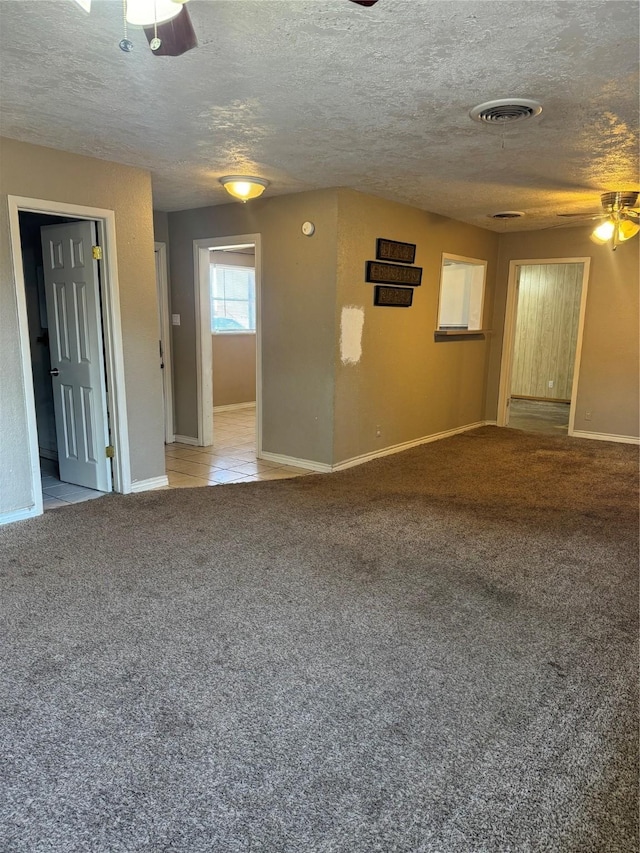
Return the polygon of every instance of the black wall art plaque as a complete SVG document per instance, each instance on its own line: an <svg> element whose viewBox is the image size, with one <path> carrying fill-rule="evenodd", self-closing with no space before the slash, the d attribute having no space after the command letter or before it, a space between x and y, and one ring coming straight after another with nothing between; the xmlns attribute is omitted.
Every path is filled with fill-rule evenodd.
<svg viewBox="0 0 640 853"><path fill-rule="evenodd" d="M403 285L408 286L421 286L422 268L418 267L406 267L388 263L383 263L376 261L366 261L366 282Z"/></svg>
<svg viewBox="0 0 640 853"><path fill-rule="evenodd" d="M395 241L382 238L377 238L376 245L376 259L409 264L413 264L415 260L416 244L412 244Z"/></svg>
<svg viewBox="0 0 640 853"><path fill-rule="evenodd" d="M395 307L410 307L412 304L413 290L409 288L379 285L374 288L374 305L378 306Z"/></svg>

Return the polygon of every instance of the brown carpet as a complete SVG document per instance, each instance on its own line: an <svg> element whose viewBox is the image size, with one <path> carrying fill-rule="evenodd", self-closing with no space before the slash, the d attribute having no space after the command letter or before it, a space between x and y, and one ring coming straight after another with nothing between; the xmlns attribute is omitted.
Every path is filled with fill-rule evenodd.
<svg viewBox="0 0 640 853"><path fill-rule="evenodd" d="M628 853L637 849L637 714L638 448L485 428L334 474L280 481L109 497L70 507L0 530L2 620L0 850L12 853L131 853L337 853Z"/></svg>

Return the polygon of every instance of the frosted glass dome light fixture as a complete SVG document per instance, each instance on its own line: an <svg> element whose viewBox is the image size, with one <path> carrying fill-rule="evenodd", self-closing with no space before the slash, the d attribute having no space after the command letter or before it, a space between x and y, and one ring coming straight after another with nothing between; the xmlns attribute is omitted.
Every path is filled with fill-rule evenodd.
<svg viewBox="0 0 640 853"><path fill-rule="evenodd" d="M147 27L166 22L174 18L180 13L184 4L181 0L127 0L126 7L126 19L129 24L140 26Z"/></svg>
<svg viewBox="0 0 640 853"><path fill-rule="evenodd" d="M261 178L249 176L235 175L230 175L219 178L220 182L231 196L243 202L261 196L265 189L269 186L269 182Z"/></svg>

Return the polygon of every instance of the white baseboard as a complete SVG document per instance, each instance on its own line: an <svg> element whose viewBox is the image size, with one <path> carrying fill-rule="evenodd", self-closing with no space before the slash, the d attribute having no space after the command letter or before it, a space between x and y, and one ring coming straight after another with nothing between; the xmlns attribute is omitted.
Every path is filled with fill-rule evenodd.
<svg viewBox="0 0 640 853"><path fill-rule="evenodd" d="M613 434L604 434L579 430L575 430L571 433L571 437L575 437L595 440L629 444L640 445L640 438L632 436L619 435Z"/></svg>
<svg viewBox="0 0 640 853"><path fill-rule="evenodd" d="M359 465L374 459L398 453L426 443L429 443L443 439L487 425L490 422L480 421L475 423L466 425L461 427L425 436L420 438L383 448L381 450L375 451L345 460L333 466L331 470L336 471L342 470Z"/></svg>
<svg viewBox="0 0 640 853"><path fill-rule="evenodd" d="M252 401L248 402L224 405L218 406L213 406L213 413L228 411L244 409L251 408L255 408L256 404L256 401Z"/></svg>
<svg viewBox="0 0 640 853"><path fill-rule="evenodd" d="M323 473L329 473L350 468L378 458L401 452L423 444L433 442L487 425L496 425L491 421L481 421L472 424L423 437L399 444L387 447L345 460L334 465L296 458L268 452L260 452L259 457L267 460L294 467L301 467Z"/></svg>
<svg viewBox="0 0 640 853"><path fill-rule="evenodd" d="M198 439L190 436L175 435L174 438L175 442L178 443L195 446L200 446Z"/></svg>
<svg viewBox="0 0 640 853"><path fill-rule="evenodd" d="M329 473L333 470L331 464L321 463L316 461L297 458L269 452L260 452L257 456L257 458L266 460L293 467L299 467L323 473Z"/></svg>
<svg viewBox="0 0 640 853"><path fill-rule="evenodd" d="M35 505L28 508L24 508L0 514L0 525L8 524L38 516L43 514L43 507Z"/></svg>
<svg viewBox="0 0 640 853"><path fill-rule="evenodd" d="M164 487L168 485L168 477L165 475L144 480L131 482L131 493L137 493Z"/></svg>

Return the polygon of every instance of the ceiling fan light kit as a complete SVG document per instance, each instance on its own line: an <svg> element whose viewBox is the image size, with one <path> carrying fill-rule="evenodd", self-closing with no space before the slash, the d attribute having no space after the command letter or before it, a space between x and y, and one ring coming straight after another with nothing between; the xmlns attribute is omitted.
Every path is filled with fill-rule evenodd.
<svg viewBox="0 0 640 853"><path fill-rule="evenodd" d="M606 213L606 217L593 231L590 238L593 242L599 245L604 245L610 241L613 252L619 244L628 240L640 233L640 212L632 207L638 199L638 192L632 191L623 192L609 192L602 194L601 199L602 206Z"/></svg>
<svg viewBox="0 0 640 853"><path fill-rule="evenodd" d="M238 175L230 175L219 178L220 182L231 196L243 202L259 197L269 185L268 181L258 177Z"/></svg>

